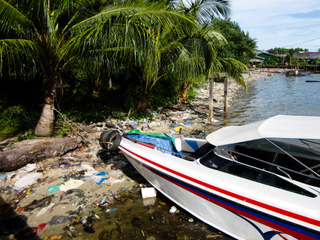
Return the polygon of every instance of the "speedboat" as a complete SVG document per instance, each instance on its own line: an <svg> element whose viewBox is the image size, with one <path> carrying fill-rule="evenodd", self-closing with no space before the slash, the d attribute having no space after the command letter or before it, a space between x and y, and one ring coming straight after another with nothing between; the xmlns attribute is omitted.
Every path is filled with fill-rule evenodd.
<svg viewBox="0 0 320 240"><path fill-rule="evenodd" d="M293 71L295 72L290 71L292 72L288 72L287 71L286 76L294 76L296 77L301 76L307 76L311 74L312 73L306 72Z"/></svg>
<svg viewBox="0 0 320 240"><path fill-rule="evenodd" d="M217 229L237 239L273 239L320 239L320 117L309 116L278 115L265 120L241 126L228 126L220 129L208 135L205 139L189 138L162 133L143 133L137 130L133 130L123 133L117 130L108 130L100 135L100 145L105 149L112 151L119 149L146 180L165 196L199 219Z"/></svg>

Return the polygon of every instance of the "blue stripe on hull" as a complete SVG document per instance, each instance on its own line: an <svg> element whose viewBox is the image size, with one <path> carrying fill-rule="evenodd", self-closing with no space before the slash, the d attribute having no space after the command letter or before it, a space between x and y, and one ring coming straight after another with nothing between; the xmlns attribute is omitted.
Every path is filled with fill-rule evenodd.
<svg viewBox="0 0 320 240"><path fill-rule="evenodd" d="M292 231L297 232L304 235L308 238L320 239L320 233L314 230L308 228L288 221L274 216L242 205L226 198L220 196L196 187L180 180L169 175L163 173L153 168L148 167L143 164L144 167L148 169L154 173L171 182L183 188L188 191L193 193L211 202L227 209L231 211L235 214L239 215L243 217L248 221L247 217L242 215L246 215L250 218L258 222L268 226L279 226L273 228L280 229L289 229L292 233Z"/></svg>

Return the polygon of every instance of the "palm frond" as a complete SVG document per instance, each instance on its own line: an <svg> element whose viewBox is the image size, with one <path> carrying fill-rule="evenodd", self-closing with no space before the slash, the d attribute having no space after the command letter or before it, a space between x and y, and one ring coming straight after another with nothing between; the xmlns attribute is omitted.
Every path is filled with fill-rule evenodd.
<svg viewBox="0 0 320 240"><path fill-rule="evenodd" d="M243 86L248 90L246 83L243 78L243 72L245 71L249 73L249 72L248 68L244 64L237 60L232 58L220 58L218 59L221 65L219 71L222 71L227 73L230 77Z"/></svg>
<svg viewBox="0 0 320 240"><path fill-rule="evenodd" d="M218 17L226 17L230 14L230 10L229 1L227 0L173 0L172 2L174 7L180 12L182 12L201 25L207 22L210 22L213 18Z"/></svg>
<svg viewBox="0 0 320 240"><path fill-rule="evenodd" d="M34 77L37 72L36 62L38 54L38 46L33 42L29 40L21 39L0 39L0 72L6 72L10 76L14 77L19 76L26 79L29 78Z"/></svg>
<svg viewBox="0 0 320 240"><path fill-rule="evenodd" d="M28 38L32 35L34 31L34 27L32 23L25 15L20 12L14 7L7 2L6 1L0 0L0 23L1 21L0 28L0 38Z"/></svg>

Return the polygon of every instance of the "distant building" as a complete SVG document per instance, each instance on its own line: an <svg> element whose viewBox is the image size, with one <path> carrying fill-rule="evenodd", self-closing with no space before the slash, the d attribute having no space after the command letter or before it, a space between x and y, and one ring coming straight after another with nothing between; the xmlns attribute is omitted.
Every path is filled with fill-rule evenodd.
<svg viewBox="0 0 320 240"><path fill-rule="evenodd" d="M257 51L257 56L256 58L251 60L251 62L259 62L256 60L259 60L260 64L262 60L262 63L267 64L274 62L284 62L284 60L286 56L285 54L274 54L264 51L259 51L261 50Z"/></svg>
<svg viewBox="0 0 320 240"><path fill-rule="evenodd" d="M257 56L255 58L250 60L251 63L255 65L263 65L265 58Z"/></svg>
<svg viewBox="0 0 320 240"><path fill-rule="evenodd" d="M311 60L320 59L320 52L313 52L299 51L294 54L294 57L300 59Z"/></svg>

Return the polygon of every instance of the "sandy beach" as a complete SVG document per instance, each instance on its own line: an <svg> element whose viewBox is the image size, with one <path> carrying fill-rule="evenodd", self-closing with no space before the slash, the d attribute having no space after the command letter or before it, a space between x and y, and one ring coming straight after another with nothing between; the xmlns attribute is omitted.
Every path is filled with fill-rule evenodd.
<svg viewBox="0 0 320 240"><path fill-rule="evenodd" d="M1 173L0 183L0 239L60 239L64 237L79 237L83 239L79 233L75 236L74 228L80 226L89 230L94 227L94 222L100 221L101 215L101 209L105 212L111 211L127 194L139 192L142 186L137 180L139 175L121 154L111 154L102 150L98 141L101 132L105 130L111 124L120 125L125 131L133 127L143 131L180 133L197 135L197 132L201 132L204 126L216 126L221 120L224 99L223 97L224 87L223 83L214 83L214 120L208 120L208 109L209 83L200 89L196 89L198 96L187 105L175 106L154 113L154 120L150 122L142 121L134 121L120 122L116 119L111 119L109 123L96 124L87 129L87 144L76 150L59 157L43 160L42 162L32 163L16 171ZM252 70L251 75L243 74L247 84L261 78L267 78L280 71L272 69L261 69L256 71ZM230 80L228 91L228 104L230 107L237 98L239 93L244 91L243 87Z"/></svg>

